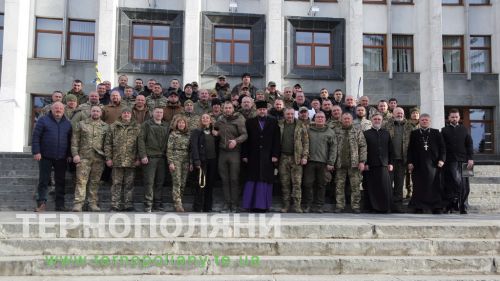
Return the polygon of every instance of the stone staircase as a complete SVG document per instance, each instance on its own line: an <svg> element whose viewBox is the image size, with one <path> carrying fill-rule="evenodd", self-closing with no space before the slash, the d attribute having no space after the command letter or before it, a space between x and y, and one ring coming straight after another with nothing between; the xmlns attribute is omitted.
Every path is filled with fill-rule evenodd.
<svg viewBox="0 0 500 281"><path fill-rule="evenodd" d="M83 221L83 215L90 215L89 223L98 223L97 213L73 214L72 222L60 222L58 216L70 214L44 213L52 217L43 221L30 212L3 212L0 216L0 276L0 280L74 280L74 276L80 276L81 280L180 280L500 280L500 221L497 216L474 214L468 216L450 215L437 216L405 214L377 215L285 214L265 214L266 219L277 219L270 232L261 231L257 220L250 220L250 215L229 215L225 222L233 231L237 224L256 227L256 236L243 229L238 237L218 232L214 235L208 235L202 231L204 224L210 234L221 225L211 220L215 215L208 215L208 223L195 225L191 237L184 236L187 232L190 214L182 214L176 223L164 224L167 228L182 224L182 230L177 237L163 237L150 229L160 227L159 218L155 218L152 224L134 222L134 214L120 214L122 221L129 220L133 223L111 223L111 214L106 214L106 228L114 227L119 233L126 233L124 237L114 238L111 231L85 233L83 224L74 224L75 220ZM187 257L206 258L206 264L185 265L180 263L179 256ZM118 262L105 264L93 261L96 255L101 262L105 256L111 261L115 257ZM46 233L54 233L54 237L47 239L39 229L44 226L50 226ZM16 215L33 216L29 225L24 224ZM62 264L65 256L73 260L85 257L86 261ZM176 264L165 264L165 255L175 259ZM134 266L130 265L135 256L142 261ZM161 263L143 262L158 259ZM52 229L49 222L56 222ZM245 256L252 262L245 263Z"/></svg>
<svg viewBox="0 0 500 281"><path fill-rule="evenodd" d="M0 153L0 199L0 211L7 211L11 210L24 211L32 211L35 205L34 200L35 191L38 180L38 168L37 163L33 160L31 155L26 153ZM500 162L489 159L478 163L475 168L476 176L471 179L471 192L469 198L469 202L471 206L470 211L474 213L500 213ZM109 209L110 193L110 184L105 184L99 189L100 204L104 211ZM134 199L137 210L142 210L143 195L142 180L137 178ZM67 173L66 201L68 208L72 206L74 191L74 185L72 181L72 175ZM220 187L214 188L214 211L222 207L222 191ZM164 202L166 202L167 210L173 210L171 195L171 187L167 184ZM279 189L274 188L273 210L277 211L280 206ZM188 187L185 192L184 200L189 210L192 199L192 192ZM54 200L49 200L48 205L49 210L53 209ZM329 210L333 208L330 203L324 209ZM326 202L330 202L330 195Z"/></svg>

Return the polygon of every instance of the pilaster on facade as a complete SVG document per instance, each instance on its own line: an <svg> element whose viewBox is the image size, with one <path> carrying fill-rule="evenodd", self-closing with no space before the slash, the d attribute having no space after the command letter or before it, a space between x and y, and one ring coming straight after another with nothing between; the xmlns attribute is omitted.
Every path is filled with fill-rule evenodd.
<svg viewBox="0 0 500 281"><path fill-rule="evenodd" d="M97 66L104 80L108 80L115 84L116 80L116 73L115 69L116 49L117 28L117 14L118 0L101 0L99 3L99 15L97 27L97 48L98 52L97 57Z"/></svg>
<svg viewBox="0 0 500 281"><path fill-rule="evenodd" d="M268 0L267 3L266 27L267 25L266 40L266 52L265 56L266 74L266 81L273 81L276 83L277 89L282 89L283 66L284 68L283 59L284 55L282 46L284 46L283 31L282 0Z"/></svg>
<svg viewBox="0 0 500 281"><path fill-rule="evenodd" d="M346 50L345 48L346 61L345 65L346 69L346 86L345 93L349 95L358 96L363 96L363 5L362 0L346 0L338 2L344 11L343 14L346 15Z"/></svg>
<svg viewBox="0 0 500 281"><path fill-rule="evenodd" d="M2 72L0 92L0 117L2 121L0 124L0 131L5 133L0 139L0 151L4 151L13 152L22 151L27 137L27 133L28 114L27 99L29 95L26 92L27 68L29 29L30 18L25 15L30 15L30 1L5 0L4 21L4 38L8 38L8 40L4 40L3 45Z"/></svg>
<svg viewBox="0 0 500 281"><path fill-rule="evenodd" d="M418 25L421 31L420 38L421 51L420 55L422 59L421 67L420 86L420 97L421 113L427 113L431 115L432 119L432 127L441 129L444 125L444 93L443 70L442 20L442 6L441 1L421 1L417 3L419 21Z"/></svg>
<svg viewBox="0 0 500 281"><path fill-rule="evenodd" d="M185 44L183 44L183 77L184 85L188 81L199 81L200 65L200 48L201 40L200 42L201 32L200 28L201 24L201 1L197 0L186 0L185 4L184 39Z"/></svg>

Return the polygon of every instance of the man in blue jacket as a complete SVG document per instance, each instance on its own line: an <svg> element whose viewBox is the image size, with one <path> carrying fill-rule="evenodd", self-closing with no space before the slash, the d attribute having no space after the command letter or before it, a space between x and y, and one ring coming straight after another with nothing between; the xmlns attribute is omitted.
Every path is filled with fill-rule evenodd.
<svg viewBox="0 0 500 281"><path fill-rule="evenodd" d="M64 105L60 102L55 102L51 107L50 112L38 120L34 129L32 140L32 152L36 161L39 161L39 174L38 195L36 212L43 212L46 208L48 185L50 178L51 169L54 167L56 191L55 207L56 211L64 211L65 181L65 173L67 165L67 158L70 157L70 145L72 129L70 121L64 115Z"/></svg>

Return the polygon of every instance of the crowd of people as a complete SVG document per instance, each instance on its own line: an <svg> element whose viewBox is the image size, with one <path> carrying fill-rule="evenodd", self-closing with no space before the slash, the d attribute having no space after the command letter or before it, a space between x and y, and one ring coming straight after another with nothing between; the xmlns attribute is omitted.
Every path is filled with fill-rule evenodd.
<svg viewBox="0 0 500 281"><path fill-rule="evenodd" d="M168 88L151 78L145 84L140 78L130 87L127 75L121 75L115 88L106 80L86 95L80 80L75 80L70 91L65 94L56 90L52 95L52 103L44 107L33 131L32 152L40 167L36 212L43 212L46 208L48 186L54 169L56 211L65 211L65 173L69 166L75 168L75 194L72 211L100 211L98 193L102 181L111 178L111 211L135 211L133 199L136 170L142 173L145 212L164 210L165 182L170 177L175 212L184 212L183 196L185 188L194 188L193 212L212 212L214 186L221 182L224 202L221 212L265 212L271 209L273 188L281 188L281 212L307 213L324 211L326 192L331 187L336 213L347 212L359 213L363 210L380 213L411 211L416 213L431 212L435 214L454 212L467 213L468 180L462 169L472 169L472 138L460 121L459 111L453 108L448 114L448 123L441 131L431 128L431 116L412 107L407 118L395 98L378 101L374 107L367 96L356 98L337 89L332 94L324 87L317 96L306 97L300 84L279 91L271 80L263 91L252 85L250 74L244 73L239 84L231 88L225 76L221 75L212 89L198 88L198 82L187 83L183 88L177 79L171 80ZM404 188L409 205L404 206Z"/></svg>

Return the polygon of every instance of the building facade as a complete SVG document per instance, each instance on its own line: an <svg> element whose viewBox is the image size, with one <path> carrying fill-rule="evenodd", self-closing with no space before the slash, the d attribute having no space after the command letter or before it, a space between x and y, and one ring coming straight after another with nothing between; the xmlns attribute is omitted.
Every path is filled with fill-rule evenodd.
<svg viewBox="0 0 500 281"><path fill-rule="evenodd" d="M128 74L130 84L136 78L154 78L166 86L173 77L179 79L183 85L196 80L202 88L213 88L218 75L226 74L232 87L240 82L241 73L247 72L252 75L252 83L263 90L269 81L274 81L279 89L299 83L308 95L317 95L321 88L343 89L346 94L357 96L368 95L373 103L381 99L397 98L400 105L417 106L434 117L433 126L440 129L444 124L445 109L456 106L461 110L465 125L471 128L476 152L497 154L499 150L499 103L500 5L500 0L260 0L25 0L0 0L2 46L0 92L0 131L4 134L0 140L0 151L21 151L29 149L31 133L37 110L54 90L68 91L74 79L83 80L85 92L95 89L96 66L104 79L116 85L119 74Z"/></svg>

